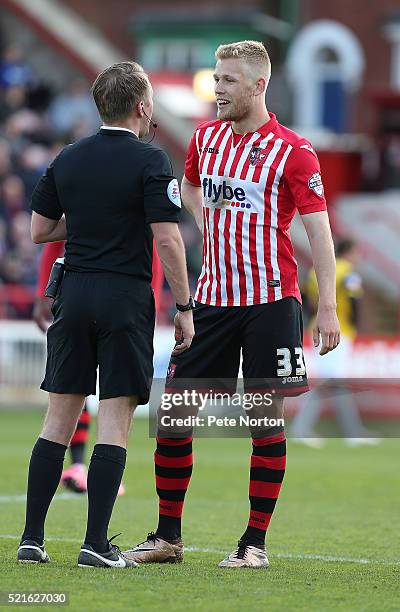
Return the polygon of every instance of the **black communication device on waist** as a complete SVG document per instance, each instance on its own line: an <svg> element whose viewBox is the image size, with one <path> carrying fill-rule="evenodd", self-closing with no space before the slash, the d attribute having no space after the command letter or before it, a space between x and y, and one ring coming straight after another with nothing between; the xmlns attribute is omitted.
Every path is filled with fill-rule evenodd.
<svg viewBox="0 0 400 612"><path fill-rule="evenodd" d="M64 258L57 258L52 267L47 286L44 295L47 297L55 299L59 291L64 274L65 270L65 262Z"/></svg>

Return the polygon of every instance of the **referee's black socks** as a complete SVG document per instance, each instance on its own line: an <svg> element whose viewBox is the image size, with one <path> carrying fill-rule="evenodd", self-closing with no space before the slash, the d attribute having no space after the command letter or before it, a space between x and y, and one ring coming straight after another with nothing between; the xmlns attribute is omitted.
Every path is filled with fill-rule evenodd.
<svg viewBox="0 0 400 612"><path fill-rule="evenodd" d="M95 444L89 467L87 484L88 492L88 518L85 544L92 546L94 550L100 553L108 551L109 547L107 539L108 526L126 463L126 449L120 446L104 444Z"/></svg>
<svg viewBox="0 0 400 612"><path fill-rule="evenodd" d="M29 465L25 529L20 542L29 539L33 540L42 545L44 538L44 524L49 506L59 484L62 472L64 458L67 446L51 441L39 437L33 449Z"/></svg>

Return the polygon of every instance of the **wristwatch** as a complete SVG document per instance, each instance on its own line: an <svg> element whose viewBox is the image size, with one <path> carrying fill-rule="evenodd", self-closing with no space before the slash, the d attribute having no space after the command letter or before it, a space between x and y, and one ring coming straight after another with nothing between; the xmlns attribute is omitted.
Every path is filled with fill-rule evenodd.
<svg viewBox="0 0 400 612"><path fill-rule="evenodd" d="M183 312L196 309L195 308L195 303L193 297L190 295L188 303L185 305L183 305L176 303L176 307L178 311Z"/></svg>

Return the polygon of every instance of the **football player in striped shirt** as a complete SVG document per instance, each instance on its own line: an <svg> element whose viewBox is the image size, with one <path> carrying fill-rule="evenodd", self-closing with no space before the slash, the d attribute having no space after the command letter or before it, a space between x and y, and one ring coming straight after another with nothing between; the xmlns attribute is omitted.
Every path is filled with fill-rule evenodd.
<svg viewBox="0 0 400 612"><path fill-rule="evenodd" d="M284 396L302 393L308 388L302 348L302 312L296 265L289 230L294 214L299 211L309 238L319 289L319 306L313 333L315 346L321 344L320 355L326 354L338 345L340 336L335 293L335 258L319 163L316 154L308 141L279 123L275 115L266 109L265 95L271 72L269 56L261 43L252 40L220 46L216 51L215 86L218 119L197 127L189 145L182 187L182 199L187 209L192 213L203 236L203 264L196 291L194 317L196 334L189 350L172 356L167 377L167 390L179 389L181 379L237 380L241 356L246 391L259 387L261 378L267 389L275 391L275 412L281 415ZM185 496L192 472L192 430L172 434L159 428L155 456L156 487L159 499L159 524L155 533L150 533L146 541L123 554L139 562L176 562L182 560L181 518ZM268 561L265 549L265 537L280 490L286 466L286 442L283 428L251 429L252 443L249 493L250 507L249 520L235 550L220 563L220 567L268 567Z"/></svg>

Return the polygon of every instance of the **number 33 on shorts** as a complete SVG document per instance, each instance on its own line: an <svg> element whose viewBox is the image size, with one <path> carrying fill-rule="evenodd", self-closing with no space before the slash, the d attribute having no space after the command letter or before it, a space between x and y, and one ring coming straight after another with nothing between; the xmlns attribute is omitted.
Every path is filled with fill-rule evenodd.
<svg viewBox="0 0 400 612"><path fill-rule="evenodd" d="M304 376L306 373L306 369L304 361L304 357L302 347L294 347L293 351L294 355L294 360L296 365L294 373L293 370L293 365L292 354L290 349L286 347L277 348L277 376L282 377L288 377L292 375L292 371L296 376Z"/></svg>

